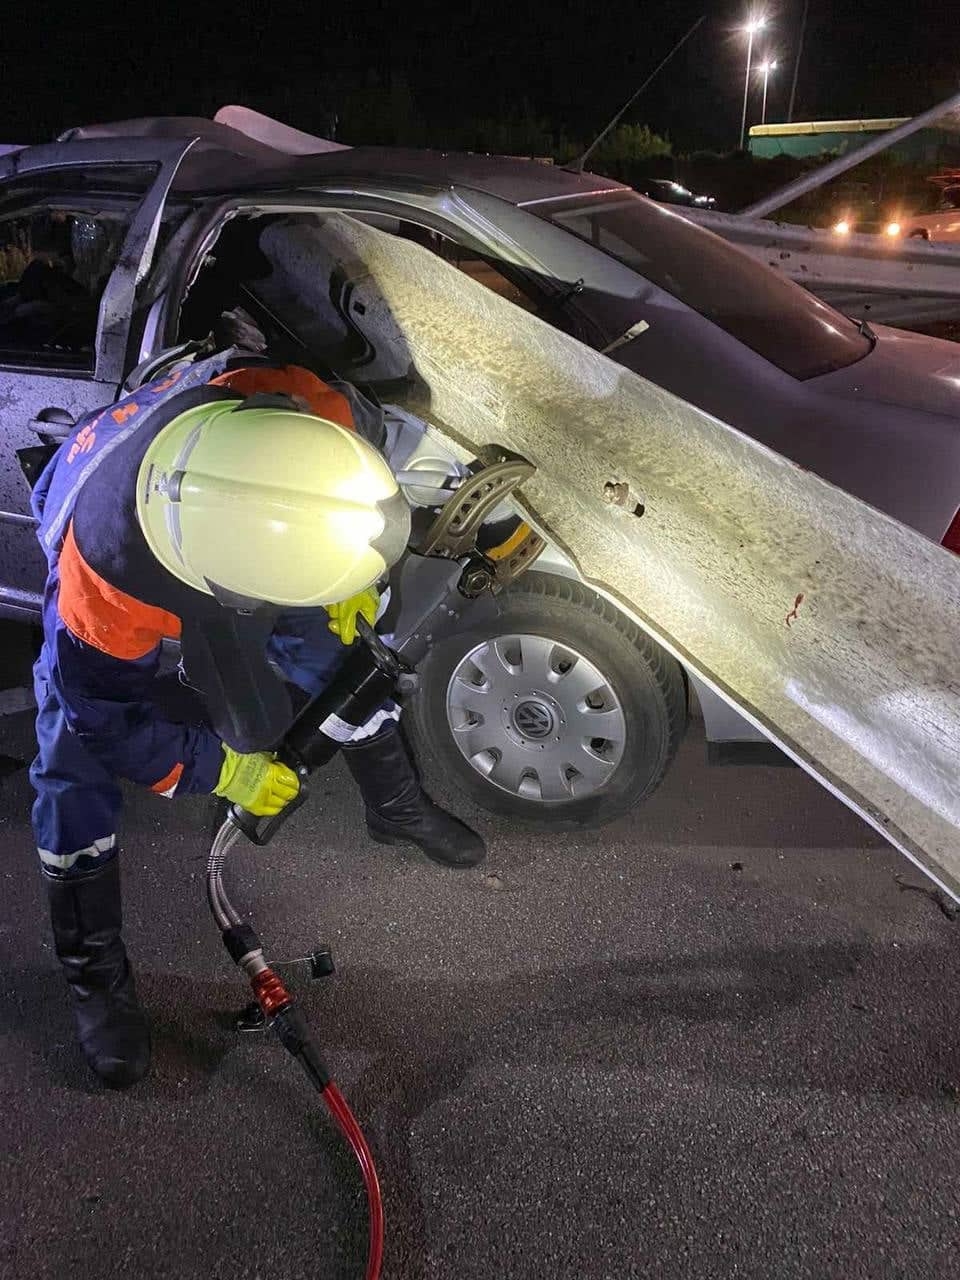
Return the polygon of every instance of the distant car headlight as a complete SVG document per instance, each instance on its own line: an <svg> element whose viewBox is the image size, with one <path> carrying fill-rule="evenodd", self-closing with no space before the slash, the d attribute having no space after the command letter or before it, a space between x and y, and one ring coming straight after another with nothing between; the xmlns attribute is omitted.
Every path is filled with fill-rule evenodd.
<svg viewBox="0 0 960 1280"><path fill-rule="evenodd" d="M834 233L843 236L848 235L851 231L851 223L846 219L842 219L835 223L832 229Z"/></svg>
<svg viewBox="0 0 960 1280"><path fill-rule="evenodd" d="M885 226L884 231L885 235L892 238L898 237L901 233L902 228L900 222L892 221Z"/></svg>

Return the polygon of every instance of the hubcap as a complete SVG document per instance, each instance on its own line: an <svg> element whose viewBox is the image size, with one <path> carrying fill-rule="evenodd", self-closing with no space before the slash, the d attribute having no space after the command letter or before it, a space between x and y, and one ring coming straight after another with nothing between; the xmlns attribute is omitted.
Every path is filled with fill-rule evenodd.
<svg viewBox="0 0 960 1280"><path fill-rule="evenodd" d="M577 650L542 636L515 633L481 643L462 658L451 676L446 695L447 718L457 747L470 765L490 783L516 796L546 804L559 804L584 798L605 789L622 759L626 741L626 720L619 698L600 670Z"/></svg>

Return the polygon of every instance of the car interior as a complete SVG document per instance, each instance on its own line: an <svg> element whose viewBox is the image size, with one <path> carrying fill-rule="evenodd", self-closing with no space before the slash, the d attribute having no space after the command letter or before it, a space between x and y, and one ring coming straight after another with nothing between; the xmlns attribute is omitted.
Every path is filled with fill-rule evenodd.
<svg viewBox="0 0 960 1280"><path fill-rule="evenodd" d="M103 212L95 209L27 208L0 217L0 351L12 358L37 355L84 368L93 365L100 298L117 261L127 229L127 218L114 211Z"/></svg>
<svg viewBox="0 0 960 1280"><path fill-rule="evenodd" d="M308 365L322 377L347 381L376 403L402 395L414 379L402 336L396 326L375 351L366 334L364 303L352 297L351 281L345 280L331 230L328 250L323 216L272 214L257 216L239 216L227 222L205 257L182 303L177 332L177 342L199 341L213 334L218 346L243 340L248 321L264 336L271 358Z"/></svg>
<svg viewBox="0 0 960 1280"><path fill-rule="evenodd" d="M324 254L325 227L334 239L336 222L342 215L301 213L237 217L226 223L204 262L182 306L177 340L199 339L214 330L221 313L240 307L252 314L269 339L272 349L309 351L314 358L339 368L362 365L365 354L350 321L350 300L343 292L349 284L338 277L336 253ZM379 215L358 213L350 216L431 250L477 282L529 312L539 313L540 304L496 263L442 235L417 224Z"/></svg>

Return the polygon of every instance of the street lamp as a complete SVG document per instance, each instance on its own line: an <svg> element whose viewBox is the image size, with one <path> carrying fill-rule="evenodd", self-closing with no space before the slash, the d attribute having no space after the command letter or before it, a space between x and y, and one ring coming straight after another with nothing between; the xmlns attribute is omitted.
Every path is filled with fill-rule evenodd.
<svg viewBox="0 0 960 1280"><path fill-rule="evenodd" d="M770 73L777 68L777 64L776 60L768 60L760 65L759 69L763 76L762 112L761 119L761 123L765 125L767 102L768 81Z"/></svg>
<svg viewBox="0 0 960 1280"><path fill-rule="evenodd" d="M740 149L743 150L746 132L746 124L753 42L755 34L766 26L766 17L760 16L749 21L744 28L748 36L742 119L740 138Z"/></svg>

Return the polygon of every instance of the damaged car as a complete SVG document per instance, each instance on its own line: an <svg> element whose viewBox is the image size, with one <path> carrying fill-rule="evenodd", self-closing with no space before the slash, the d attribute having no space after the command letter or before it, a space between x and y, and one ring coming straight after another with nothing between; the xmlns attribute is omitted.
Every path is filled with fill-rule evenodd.
<svg viewBox="0 0 960 1280"><path fill-rule="evenodd" d="M153 119L74 130L57 143L26 148L0 158L0 412L2 419L0 611L25 620L38 615L44 575L24 475L87 412L147 378L175 350L199 350L225 312L248 315L272 345L355 388L371 440L389 444L410 502L429 508L437 498L426 476L457 475L462 465L411 408L420 376L373 281L351 259L343 222L357 222L429 250L471 280L944 544L960 551L960 359L953 344L850 321L799 287L677 214L608 179L520 160L379 148L323 148L315 138L288 149L223 123L190 119ZM497 609L436 637L408 699L407 729L427 779L440 775L492 812L555 826L604 823L626 812L658 787L677 749L692 705L702 714L711 756L718 760L777 758L764 737L581 577L563 549L549 544L535 565L498 598ZM494 557L524 533L521 512L507 505L484 528L484 548Z"/></svg>

